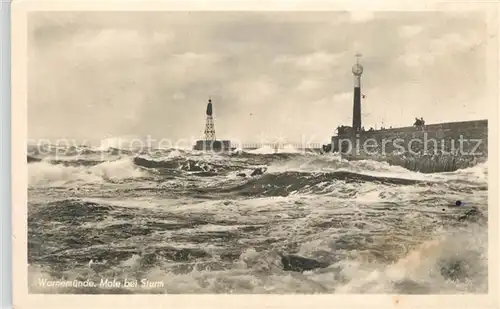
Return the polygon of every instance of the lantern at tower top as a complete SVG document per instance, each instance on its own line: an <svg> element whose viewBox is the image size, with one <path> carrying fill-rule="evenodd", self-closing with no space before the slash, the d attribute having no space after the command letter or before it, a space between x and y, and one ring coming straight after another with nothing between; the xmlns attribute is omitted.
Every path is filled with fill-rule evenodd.
<svg viewBox="0 0 500 309"><path fill-rule="evenodd" d="M363 72L363 66L359 63L359 59L361 56L361 54L356 54L357 59L356 64L353 65L352 69L352 73L356 76L361 76L361 75Z"/></svg>

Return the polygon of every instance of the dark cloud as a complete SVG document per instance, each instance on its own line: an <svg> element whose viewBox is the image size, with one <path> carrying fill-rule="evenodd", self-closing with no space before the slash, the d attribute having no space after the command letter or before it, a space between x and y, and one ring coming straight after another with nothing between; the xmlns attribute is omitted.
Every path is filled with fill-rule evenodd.
<svg viewBox="0 0 500 309"><path fill-rule="evenodd" d="M483 15L434 12L382 12L355 14L343 12L93 12L37 12L29 16L29 135L33 138L51 138L64 137L94 139L125 135L149 135L174 139L201 136L204 124L204 108L209 95L213 97L218 137L235 136L241 140L253 141L261 134L273 135L284 134L289 140L300 141L303 134L318 142L325 141L337 125L351 122L352 102L352 81L351 66L356 52L362 52L365 69L362 84L366 99L362 104L365 126L384 125L406 125L412 122L414 116L422 116L429 122L487 117L487 107L484 103L486 78L485 63L487 33Z"/></svg>

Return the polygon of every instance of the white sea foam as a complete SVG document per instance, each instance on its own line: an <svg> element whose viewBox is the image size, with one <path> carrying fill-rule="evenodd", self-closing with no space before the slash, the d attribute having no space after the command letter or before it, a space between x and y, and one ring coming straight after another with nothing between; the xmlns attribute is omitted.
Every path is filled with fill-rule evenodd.
<svg viewBox="0 0 500 309"><path fill-rule="evenodd" d="M136 288L126 288L139 293L150 292L183 293L281 293L285 292L306 293L334 293L338 294L361 293L429 293L433 294L452 293L479 293L487 291L487 256L486 252L487 242L485 233L481 230L473 230L468 233L452 231L438 233L432 238L412 248L395 262L388 264L366 261L362 259L343 259L334 263L327 268L301 273L286 272L282 270L278 251L261 251L250 247L244 251L230 269L212 269L209 263L196 263L191 271L179 274L168 270L172 263L165 260L162 265L151 268L141 276L150 280L163 282L163 287L146 291ZM28 272L32 291L46 292L48 290L35 285L39 278L56 279L37 266L30 266ZM116 274L126 271L132 273L142 268L142 256L135 254L112 271ZM453 268L457 262L467 266L462 269L463 273L451 279L446 273L446 268ZM67 280L71 280L87 272L92 276L92 271L80 269L66 274ZM311 248L316 249L321 246L321 242L311 240ZM52 288L54 292L68 290L63 288Z"/></svg>
<svg viewBox="0 0 500 309"><path fill-rule="evenodd" d="M130 158L101 163L97 165L89 167L83 166L65 166L61 164L52 164L45 161L28 164L28 184L31 186L42 186L46 185L53 186L61 186L66 184L89 183L98 183L112 180L119 180L144 176L146 174L136 167Z"/></svg>
<svg viewBox="0 0 500 309"><path fill-rule="evenodd" d="M487 288L487 228L469 224L465 227L456 227L453 215L463 209L448 209L449 203L458 199L477 206L487 214L487 191L483 188L488 182L487 163L449 173L423 174L375 161L346 161L335 155L307 155L278 156L269 161L267 174L256 177L239 178L233 170L226 176L200 177L189 174L182 179L170 178L153 184L156 191L138 191L132 197L107 191L105 197L101 195L102 184L118 180L131 179L126 184L131 191L141 186L143 181L135 182L134 178L146 176L146 171L134 165L131 158L89 166L69 167L44 161L29 164L29 185L34 186L72 186L84 184L94 185L99 190L97 196L84 196L81 207L88 207L83 202L112 206L114 210L98 220L83 223L86 217L80 213L81 237L96 237L105 232L113 236L114 242L63 251L66 256L60 261L76 259L97 249L123 254L124 258L116 265L98 274L85 264L72 264L63 274L68 280L81 277L104 276L132 277L139 273L147 279L163 281L164 287L147 291L131 288L134 292L201 293L428 293L486 292ZM255 160L255 156L213 156L195 152L183 153L174 151L147 158L161 161L187 159L230 166L241 165L250 171L256 165L243 165L249 160ZM282 271L279 252L288 252L319 260L326 256L330 262L330 267L301 273ZM341 171L375 176L428 181L424 183L398 185L373 181L344 181L326 177L320 182L310 181L320 174ZM208 256L174 261L154 252L174 248L180 250L200 250ZM38 278L59 279L50 275L51 271L32 264L29 269L31 291L48 292L33 284ZM249 189L257 195L218 195L223 188ZM193 197L186 193L193 189L196 194L204 187L216 189L205 194L211 198ZM291 171L302 171L299 176L288 174L274 182L268 180ZM271 195L291 185L297 185L283 196ZM238 254L235 261L225 259L222 254ZM181 191L174 198L169 195L172 187ZM162 224L181 224L180 228L162 227ZM124 231L117 230L120 224L134 228ZM132 235L128 233L141 228L146 232ZM450 276L457 264L461 273ZM268 196L258 195L267 190L272 193ZM76 226L64 226L70 230Z"/></svg>
<svg viewBox="0 0 500 309"><path fill-rule="evenodd" d="M282 147L276 149L271 147L267 145L265 145L257 149L246 151L247 153L256 154L265 154L286 153L301 153L301 151L297 149L292 145L291 144L287 144Z"/></svg>

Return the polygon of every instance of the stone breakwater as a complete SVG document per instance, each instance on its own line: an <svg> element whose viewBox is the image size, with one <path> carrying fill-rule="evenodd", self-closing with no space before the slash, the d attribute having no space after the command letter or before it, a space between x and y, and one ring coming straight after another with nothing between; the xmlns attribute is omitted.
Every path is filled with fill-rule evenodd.
<svg viewBox="0 0 500 309"><path fill-rule="evenodd" d="M425 173L446 172L450 172L465 168L471 167L477 164L485 162L487 158L485 157L463 156L448 154L426 155L428 154L418 155L403 154L399 155L378 156L347 155L343 156L345 159L353 161L360 160L373 160L381 162L386 162L391 165L400 166L412 171L415 171Z"/></svg>
<svg viewBox="0 0 500 309"><path fill-rule="evenodd" d="M440 155L433 155L411 156L405 157L393 156L388 158L387 162L392 165L401 166L413 171L418 171L423 173L444 172L449 172L465 168L471 167L479 163L483 163L486 159L485 157L465 156L446 154Z"/></svg>
<svg viewBox="0 0 500 309"><path fill-rule="evenodd" d="M342 134L332 137L332 150L341 152L343 157L348 160L364 160L368 159L387 162L392 165L402 166L410 170L426 173L441 172L447 172L469 167L487 161L488 151L488 131L487 120L473 121L448 123L427 125L423 127L409 127L371 131L365 131L354 134L348 131Z"/></svg>

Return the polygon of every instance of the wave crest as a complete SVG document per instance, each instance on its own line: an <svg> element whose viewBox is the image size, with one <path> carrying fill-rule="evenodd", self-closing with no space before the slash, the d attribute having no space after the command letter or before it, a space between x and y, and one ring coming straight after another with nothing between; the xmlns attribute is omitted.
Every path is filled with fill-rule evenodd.
<svg viewBox="0 0 500 309"><path fill-rule="evenodd" d="M147 173L134 166L132 160L127 158L119 160L100 163L94 166L89 167L81 166L66 166L62 164L54 164L44 161L33 163L28 165L28 182L30 186L61 186L69 184L88 183L96 183L116 181L147 176Z"/></svg>
<svg viewBox="0 0 500 309"><path fill-rule="evenodd" d="M246 196L286 196L299 193L304 194L318 194L323 193L328 194L333 192L331 186L337 184L341 181L347 183L360 183L365 184L369 183L401 185L412 185L422 182L417 180L391 177L379 177L345 171L313 173L293 171L293 172L270 173L235 186L223 189L219 187L207 190L213 193L234 194Z"/></svg>

